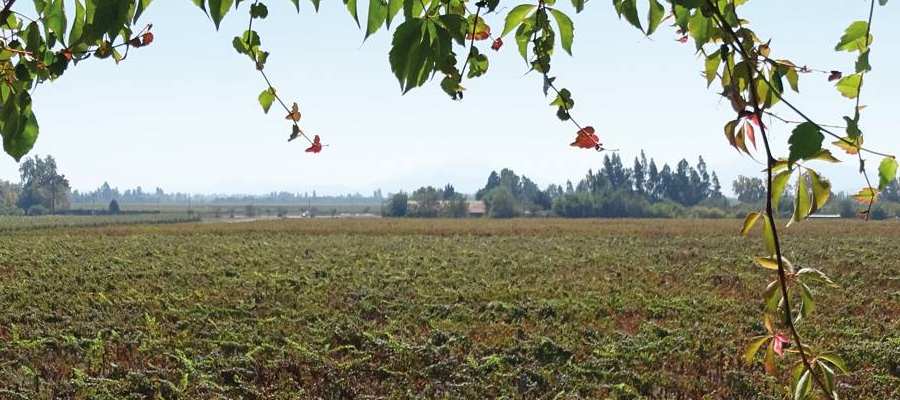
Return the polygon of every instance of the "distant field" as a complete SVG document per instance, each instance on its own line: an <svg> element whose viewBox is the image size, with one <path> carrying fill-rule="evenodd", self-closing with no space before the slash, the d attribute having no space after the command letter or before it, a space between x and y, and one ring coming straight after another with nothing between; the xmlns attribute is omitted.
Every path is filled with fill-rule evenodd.
<svg viewBox="0 0 900 400"><path fill-rule="evenodd" d="M317 219L221 224L137 225L0 232L0 399L151 399L463 398L620 399L781 399L777 381L765 376L760 365L747 366L739 359L746 337L764 332L759 320L760 294L771 274L750 264L758 244L738 236L739 220L321 220ZM841 379L845 399L900 399L900 222L810 221L786 230L787 257L822 269L843 283L841 288L819 293L818 309L803 329L813 343L831 342L856 372Z"/></svg>
<svg viewBox="0 0 900 400"><path fill-rule="evenodd" d="M246 215L248 205L252 207L252 212L258 216L277 215L280 211L293 215L298 215L305 211L311 209L318 215L328 215L332 213L368 213L381 214L381 204L313 204L309 206L302 204L251 204L247 203L235 204L196 204L189 206L185 204L128 203L120 204L121 210L134 211L158 211L162 213L185 213L189 211L205 216L212 216L217 213L219 217L228 217L233 213L238 216ZM107 210L108 204L73 204L70 208L84 210Z"/></svg>
<svg viewBox="0 0 900 400"><path fill-rule="evenodd" d="M29 229L102 226L130 224L151 224L185 222L198 221L198 216L185 213L160 213L158 214L137 214L82 216L70 215L26 216L0 216L0 232Z"/></svg>

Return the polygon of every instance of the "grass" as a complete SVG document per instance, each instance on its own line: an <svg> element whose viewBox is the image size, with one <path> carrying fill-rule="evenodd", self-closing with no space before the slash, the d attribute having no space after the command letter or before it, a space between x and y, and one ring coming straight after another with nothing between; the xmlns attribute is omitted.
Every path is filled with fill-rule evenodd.
<svg viewBox="0 0 900 400"><path fill-rule="evenodd" d="M760 295L771 274L750 263L758 243L737 236L740 220L598 220L296 220L227 224L175 224L29 230L0 234L0 398L183 399L244 398L273 399L320 398L550 398L781 399L777 380L765 376L760 365L745 365L739 358L747 337L764 332L759 319ZM817 312L802 326L809 340L840 352L854 372L841 378L843 398L900 398L900 268L899 224L811 221L786 230L787 257L819 267L841 283L841 288L819 291Z"/></svg>

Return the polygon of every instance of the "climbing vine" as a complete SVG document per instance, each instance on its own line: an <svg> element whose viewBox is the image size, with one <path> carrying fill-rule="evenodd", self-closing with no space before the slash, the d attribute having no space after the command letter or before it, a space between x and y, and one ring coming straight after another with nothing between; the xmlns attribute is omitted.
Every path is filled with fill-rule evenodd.
<svg viewBox="0 0 900 400"><path fill-rule="evenodd" d="M854 158L865 184L854 196L861 204L860 216L866 220L880 193L897 175L896 157L864 147L861 94L870 65L875 0L869 0L866 20L852 21L837 40L835 51L853 54L853 65L846 74L841 68L814 68L778 54L771 40L764 40L738 12L748 0L612 0L614 13L649 37L666 24L673 26L675 42L685 44L693 39L693 49L703 60L702 70L707 87L718 86L735 113L723 126L728 145L751 157L764 157L767 193L765 208L747 215L740 233L750 235L759 224L764 253L752 260L773 276L762 292L761 321L765 331L747 340L743 358L751 364L759 360L766 373L785 378L787 393L796 400L814 397L838 399L837 378L848 369L839 355L828 350L829 343L805 336L801 330L815 308L815 291L838 285L822 271L800 260L787 260L781 239L787 227L805 220L830 200L832 184L814 168L820 163L837 163L836 150ZM574 115L575 101L571 89L557 86L551 67L556 46L572 56L575 22L556 0L529 0L503 8L505 15L498 17L499 0L370 0L361 19L357 0L342 0L345 8L367 38L381 29L394 30L387 61L403 94L434 79L451 99L463 101L466 81L487 75L492 53L480 47L486 41L495 55L504 52L504 38L514 43L528 70L541 78L543 93L559 120L572 124L576 131L573 147L605 151L594 126L580 124ZM93 58L121 63L131 51L153 44L152 24L137 24L152 0L70 0L33 0L31 9L14 0L0 0L0 128L5 152L18 160L32 149L40 129L30 100L35 87L59 78L73 66ZM248 27L231 41L235 51L248 57L264 84L257 100L266 114L276 102L285 113L290 129L288 141L301 138L309 143L306 152L319 153L325 146L318 135L309 135L300 127L301 113L298 101L286 101L264 70L269 56L254 25L265 20L270 13L263 0L191 0L218 28L225 15L247 3ZM799 93L800 77L808 74L833 83L839 95L852 101L852 108L841 124L822 123L794 105L790 97ZM792 178L794 182L794 213L783 229L773 214ZM773 153L772 131L789 130L787 155ZM870 179L867 157L879 158L877 185ZM579 14L587 3L583 0L571 0L570 9ZM502 25L499 35L493 35L490 22ZM310 0L317 12L321 0ZM299 0L289 0L299 13Z"/></svg>

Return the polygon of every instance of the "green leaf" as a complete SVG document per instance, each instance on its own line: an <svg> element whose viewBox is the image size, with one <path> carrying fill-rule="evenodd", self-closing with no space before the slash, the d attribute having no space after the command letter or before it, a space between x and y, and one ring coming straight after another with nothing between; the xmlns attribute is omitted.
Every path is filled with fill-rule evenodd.
<svg viewBox="0 0 900 400"><path fill-rule="evenodd" d="M852 99L856 98L859 94L859 90L861 89L862 75L860 74L853 74L844 77L837 82L835 86L840 93L845 97Z"/></svg>
<svg viewBox="0 0 900 400"><path fill-rule="evenodd" d="M478 54L477 49L473 47L473 53L475 53L469 60L470 69L466 76L471 79L482 75L487 72L489 66L489 62L487 57L483 54Z"/></svg>
<svg viewBox="0 0 900 400"><path fill-rule="evenodd" d="M648 21L648 27L646 33L648 36L655 32L658 27L662 21L665 14L665 9L662 4L655 0L649 0Z"/></svg>
<svg viewBox="0 0 900 400"><path fill-rule="evenodd" d="M797 180L796 193L794 204L794 211L791 219L788 224L789 226L795 222L799 222L807 218L811 211L812 207L812 203L808 187L806 175L799 175Z"/></svg>
<svg viewBox="0 0 900 400"><path fill-rule="evenodd" d="M587 0L571 0L571 2L576 11L576 13L580 13L584 8L586 1Z"/></svg>
<svg viewBox="0 0 900 400"><path fill-rule="evenodd" d="M641 24L637 9L636 0L613 0L614 6L620 18L624 16L629 23L643 32L643 28Z"/></svg>
<svg viewBox="0 0 900 400"><path fill-rule="evenodd" d="M561 44L563 48L568 54L572 55L572 46L574 35L574 26L572 20L564 13L556 9L551 9L551 12L558 25L559 29Z"/></svg>
<svg viewBox="0 0 900 400"><path fill-rule="evenodd" d="M208 0L209 10L209 14L218 30L221 22L224 17L229 11L231 7L234 3L234 0Z"/></svg>
<svg viewBox="0 0 900 400"><path fill-rule="evenodd" d="M85 21L85 9L80 0L75 0L75 16L73 20L73 24L71 30L69 34L69 46L76 46L80 41L82 37L84 31Z"/></svg>
<svg viewBox="0 0 900 400"><path fill-rule="evenodd" d="M751 364L759 350L766 342L769 338L769 336L757 336L759 337L754 337L745 349L743 356L744 361L748 364Z"/></svg>
<svg viewBox="0 0 900 400"><path fill-rule="evenodd" d="M145 9L151 4L152 0L137 0L135 14L133 18L132 23L136 23L141 15L142 15Z"/></svg>
<svg viewBox="0 0 900 400"><path fill-rule="evenodd" d="M312 5L313 5L316 12L318 12L319 11L320 3L321 0L311 0ZM299 1L295 1L295 4L297 8L298 13L299 11ZM295 0L291 0L293 1Z"/></svg>
<svg viewBox="0 0 900 400"><path fill-rule="evenodd" d="M386 16L386 25L389 29L393 19L399 12L403 7L403 0L389 0L388 5L388 12Z"/></svg>
<svg viewBox="0 0 900 400"><path fill-rule="evenodd" d="M688 32L695 41L696 47L699 49L712 39L712 31L713 27L710 23L709 19L704 16L701 12L697 12L692 16L691 16L688 22Z"/></svg>
<svg viewBox="0 0 900 400"><path fill-rule="evenodd" d="M766 249L769 254L774 256L776 252L776 248L775 243L773 226L772 221L766 216L764 216L763 237L764 244Z"/></svg>
<svg viewBox="0 0 900 400"><path fill-rule="evenodd" d="M264 113L268 113L275 99L275 93L274 89L270 87L261 92L258 98L259 103L263 109Z"/></svg>
<svg viewBox="0 0 900 400"><path fill-rule="evenodd" d="M831 193L831 184L827 179L823 178L813 170L807 168L807 174L809 175L812 188L812 195L813 203L811 212L813 213L822 208L829 200Z"/></svg>
<svg viewBox="0 0 900 400"><path fill-rule="evenodd" d="M787 183L791 175L791 171L786 170L779 173L773 177L772 190L771 188L772 196L772 204L774 208L778 209L782 197Z"/></svg>
<svg viewBox="0 0 900 400"><path fill-rule="evenodd" d="M533 30L533 22L529 19L520 24L516 31L515 36L516 41L519 52L523 59L527 62L527 46L531 38Z"/></svg>
<svg viewBox="0 0 900 400"><path fill-rule="evenodd" d="M263 19L268 16L268 9L265 4L261 3L253 3L250 8L250 12L251 18L258 18Z"/></svg>
<svg viewBox="0 0 900 400"><path fill-rule="evenodd" d="M879 190L882 191L893 181L894 181L897 175L898 164L895 158L891 157L885 157L881 162L879 166Z"/></svg>
<svg viewBox="0 0 900 400"><path fill-rule="evenodd" d="M847 366L843 359L839 356L835 354L831 353L825 353L817 356L818 359L824 360L838 368L841 372L846 373L848 370Z"/></svg>
<svg viewBox="0 0 900 400"><path fill-rule="evenodd" d="M815 124L809 122L805 122L798 125L793 131L788 141L790 150L788 163L792 164L799 160L808 158L817 155L822 148L821 146L824 136Z"/></svg>
<svg viewBox="0 0 900 400"><path fill-rule="evenodd" d="M707 81L708 88L716 78L718 69L721 63L721 58L720 51L717 51L706 57L705 64L705 69L704 73Z"/></svg>
<svg viewBox="0 0 900 400"><path fill-rule="evenodd" d="M56 0L48 4L44 11L44 21L45 25L51 32L56 33L57 37L62 38L65 34L67 21L63 4L63 0Z"/></svg>
<svg viewBox="0 0 900 400"><path fill-rule="evenodd" d="M366 32L364 40L379 29L385 24L387 18L389 5L385 0L370 0L369 2Z"/></svg>
<svg viewBox="0 0 900 400"><path fill-rule="evenodd" d="M857 51L863 52L867 50L869 45L871 45L873 38L871 34L867 38L866 34L868 30L868 23L865 21L855 21L847 27L839 42L835 47L835 51L846 51L850 52Z"/></svg>
<svg viewBox="0 0 900 400"><path fill-rule="evenodd" d="M865 50L867 51L862 52L858 58L855 64L855 71L858 73L862 73L867 72L873 70L869 62L869 50Z"/></svg>
<svg viewBox="0 0 900 400"><path fill-rule="evenodd" d="M800 292L800 296L801 302L799 312L794 322L794 323L798 323L812 314L815 308L815 303L813 299L811 291L807 285L803 282L799 282Z"/></svg>
<svg viewBox="0 0 900 400"><path fill-rule="evenodd" d="M28 92L23 90L15 93L10 87L3 86L0 95L6 97L0 108L0 133L3 139L4 150L17 161L31 150L36 140L38 133L38 125L31 107L32 101Z"/></svg>
<svg viewBox="0 0 900 400"><path fill-rule="evenodd" d="M357 5L357 0L344 0L344 3L348 11L353 18L356 23L358 27L361 27L358 16Z"/></svg>
<svg viewBox="0 0 900 400"><path fill-rule="evenodd" d="M794 385L793 396L794 400L802 400L806 399L812 389L810 377L811 372L808 370L804 370L804 371L797 380Z"/></svg>
<svg viewBox="0 0 900 400"><path fill-rule="evenodd" d="M525 19L529 17L536 6L532 4L520 4L511 10L506 16L504 28L501 34L501 37L505 36L506 34L520 26Z"/></svg>

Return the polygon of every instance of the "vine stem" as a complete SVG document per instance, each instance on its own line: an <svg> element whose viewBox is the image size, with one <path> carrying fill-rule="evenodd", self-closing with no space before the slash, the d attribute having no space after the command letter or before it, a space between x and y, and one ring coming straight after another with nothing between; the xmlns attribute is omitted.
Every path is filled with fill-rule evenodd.
<svg viewBox="0 0 900 400"><path fill-rule="evenodd" d="M874 10L875 0L871 0L870 5L865 36L865 53L868 54L870 42L870 33ZM865 161L862 157L862 152L857 150L857 155L859 160L860 172L864 177L870 193L874 193L874 189L870 181L868 174L865 169ZM865 75L865 69L859 73L860 79L857 89L857 93L854 110L854 115L859 116L861 92L863 84L863 80ZM865 220L868 221L870 216L871 211L875 201L875 196L873 195L869 200L867 208L865 212Z"/></svg>
<svg viewBox="0 0 900 400"><path fill-rule="evenodd" d="M535 12L535 28L532 37L532 43L536 45L539 22L539 16L541 12L546 12L546 5L543 0L539 0L538 4L538 8ZM550 76L546 72L542 72L542 76L544 80L544 84L556 93L557 97L561 97L561 92L553 83ZM579 129L579 132L583 131L582 127L575 119L572 115L564 99L561 106L569 120ZM537 54L535 54L536 58Z"/></svg>
<svg viewBox="0 0 900 400"><path fill-rule="evenodd" d="M253 58L255 62L257 62L257 69L260 73L273 97L277 100L281 107L289 114L291 113L291 109L287 106L278 94L262 67L256 60L257 56L255 51L251 46L250 39L250 32L252 32L253 17L252 12L249 20L247 32L248 36L247 40L244 41L250 51L253 52ZM311 144L313 144L313 142L299 126L299 124L295 121L291 121L301 136ZM258 4L259 0L255 0L254 5Z"/></svg>
<svg viewBox="0 0 900 400"><path fill-rule="evenodd" d="M7 25L8 18L12 11L11 8L15 4L16 0L8 0L4 5L4 6L0 12L0 26Z"/></svg>
<svg viewBox="0 0 900 400"><path fill-rule="evenodd" d="M481 2L479 2L476 11L473 25L472 29L469 49L466 60L464 64L460 73L460 82L464 78L466 69L469 64L472 57L472 50L474 49L475 35L477 30L478 22L480 16L480 12L482 8Z"/></svg>
<svg viewBox="0 0 900 400"><path fill-rule="evenodd" d="M804 349L801 336L793 323L793 317L788 290L788 281L772 203L773 167L776 161L772 153L766 128L760 123L760 132L763 139L767 160L766 208L765 212L772 232L776 260L779 284L784 304L784 320L795 342L804 367L808 370L814 381L828 399L835 399L827 389L820 377L816 373ZM720 28L728 34L732 40L728 45L737 52L750 64L751 59L741 45L740 40L732 28L727 22L718 7L709 0L706 2L713 10ZM755 116L761 121L763 109L759 106L757 88L754 83L754 75L758 75L764 79L755 66L750 69L750 84L748 89Z"/></svg>

